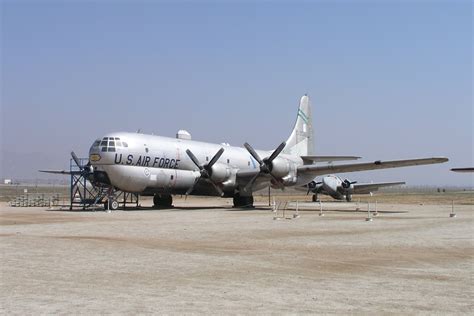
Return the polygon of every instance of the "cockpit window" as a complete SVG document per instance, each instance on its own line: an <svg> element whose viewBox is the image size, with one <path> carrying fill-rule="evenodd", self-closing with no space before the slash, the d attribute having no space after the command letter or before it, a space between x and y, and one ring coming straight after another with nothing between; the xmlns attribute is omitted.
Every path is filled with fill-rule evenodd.
<svg viewBox="0 0 474 316"><path fill-rule="evenodd" d="M127 143L123 141L121 141L119 137L103 137L102 140L99 139L95 141L94 145L92 146L101 146L101 151L104 152L115 152L116 148L127 147L129 147Z"/></svg>

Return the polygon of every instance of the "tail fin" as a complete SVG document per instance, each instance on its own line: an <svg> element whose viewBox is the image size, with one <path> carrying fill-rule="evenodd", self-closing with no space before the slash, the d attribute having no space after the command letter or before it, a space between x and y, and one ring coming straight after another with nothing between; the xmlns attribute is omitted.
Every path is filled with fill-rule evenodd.
<svg viewBox="0 0 474 316"><path fill-rule="evenodd" d="M309 98L306 94L301 98L296 121L293 131L290 136L286 142L286 146L282 153L300 156L306 156L314 154L314 145L313 141L314 135L313 136L312 118L311 107Z"/></svg>

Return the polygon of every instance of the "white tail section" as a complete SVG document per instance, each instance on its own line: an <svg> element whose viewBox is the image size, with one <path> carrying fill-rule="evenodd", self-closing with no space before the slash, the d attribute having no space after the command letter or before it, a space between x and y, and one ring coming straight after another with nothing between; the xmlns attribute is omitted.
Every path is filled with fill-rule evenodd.
<svg viewBox="0 0 474 316"><path fill-rule="evenodd" d="M312 122L312 117L310 101L308 96L306 94L301 98L296 121L293 131L290 136L286 142L286 146L282 153L300 156L308 156L314 154L313 131Z"/></svg>

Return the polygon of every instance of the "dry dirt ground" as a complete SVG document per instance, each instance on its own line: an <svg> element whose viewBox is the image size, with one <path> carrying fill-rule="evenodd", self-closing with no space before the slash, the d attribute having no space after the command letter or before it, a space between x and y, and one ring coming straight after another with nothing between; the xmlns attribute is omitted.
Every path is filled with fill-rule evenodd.
<svg viewBox="0 0 474 316"><path fill-rule="evenodd" d="M175 201L176 208L169 210L144 209L107 213L103 212L61 211L42 208L13 208L4 203L0 204L1 288L0 306L2 314L129 314L144 313L187 314L255 314L346 313L445 314L472 314L474 304L473 267L473 205L455 205L456 218L450 218L451 205L390 204L378 203L380 215L371 222L365 222L366 212L353 212L356 203L324 203L325 216L319 216L319 208L310 203L300 204L300 218L273 220L275 214L263 205L255 210L246 211L230 209L227 199L192 199ZM284 214L291 218L292 210Z"/></svg>

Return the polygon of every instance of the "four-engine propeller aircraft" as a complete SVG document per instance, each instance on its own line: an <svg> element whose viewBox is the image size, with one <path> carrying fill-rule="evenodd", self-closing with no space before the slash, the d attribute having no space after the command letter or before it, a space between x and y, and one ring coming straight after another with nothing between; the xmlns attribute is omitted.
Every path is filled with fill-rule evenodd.
<svg viewBox="0 0 474 316"><path fill-rule="evenodd" d="M387 187L406 184L403 182L392 182L370 183L357 183L357 181L351 181L347 179L343 180L341 178L334 175L329 175L322 178L320 182L314 180L302 187L296 187L297 190L306 190L308 195L310 192L314 193L313 198L314 203L318 198L318 194L328 195L337 200L344 200L351 202L353 194L370 194L382 187Z"/></svg>
<svg viewBox="0 0 474 316"><path fill-rule="evenodd" d="M80 166L80 172L95 185L108 186L112 189L154 196L153 202L156 206L167 207L172 206L172 194L219 196L233 198L233 206L238 207L254 206L252 192L270 186L283 189L288 186L299 186L309 183L315 176L343 172L349 172L441 163L449 160L445 158L431 158L336 165L316 165L315 162L349 160L360 158L351 156L315 156L313 148L313 133L311 109L308 95L304 95L301 99L294 128L287 140L279 145L274 151L255 150L248 142L242 147L234 147L227 144L215 144L195 141L181 137L172 138L136 133L117 132L108 134L92 143L89 153L89 163L85 166ZM109 194L109 199L114 199L113 194Z"/></svg>

